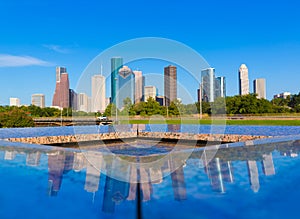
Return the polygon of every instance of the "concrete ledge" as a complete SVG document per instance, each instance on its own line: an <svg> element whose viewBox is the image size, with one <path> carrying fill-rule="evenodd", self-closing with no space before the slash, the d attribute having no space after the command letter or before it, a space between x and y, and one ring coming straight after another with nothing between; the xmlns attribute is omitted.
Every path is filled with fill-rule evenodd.
<svg viewBox="0 0 300 219"><path fill-rule="evenodd" d="M84 142L96 141L117 140L124 139L141 138L158 139L171 140L175 140L179 141L181 140L192 141L215 142L229 143L236 142L240 142L259 139L267 138L270 136L264 136L242 135L234 135L210 134L196 134L184 133L162 132L138 132L140 133L132 132L113 132L109 133L89 134L84 134L61 136L48 136L34 137L16 138L12 138L4 139L13 142L19 142L33 144L40 144L44 145L59 144L73 143Z"/></svg>

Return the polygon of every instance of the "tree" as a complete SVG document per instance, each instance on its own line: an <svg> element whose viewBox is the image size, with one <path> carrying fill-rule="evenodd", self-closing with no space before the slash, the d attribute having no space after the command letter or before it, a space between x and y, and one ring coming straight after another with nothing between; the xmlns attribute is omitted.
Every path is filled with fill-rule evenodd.
<svg viewBox="0 0 300 219"><path fill-rule="evenodd" d="M223 97L219 97L217 98L216 98L214 102L211 105L211 113L215 115L218 114L226 114L226 107L225 98Z"/></svg>
<svg viewBox="0 0 300 219"><path fill-rule="evenodd" d="M132 103L131 99L128 97L124 99L123 102L124 107L121 113L123 115L128 115L133 116L131 115L136 115L136 112L134 110L134 105Z"/></svg>
<svg viewBox="0 0 300 219"><path fill-rule="evenodd" d="M0 127L32 127L34 126L34 122L31 116L29 116L29 113L24 111L21 109L17 108L13 108L11 111L5 112L0 112Z"/></svg>
<svg viewBox="0 0 300 219"><path fill-rule="evenodd" d="M106 107L104 114L103 112L103 116L107 116L107 117L111 116L115 116L116 114L116 106L112 103L110 104ZM117 111L118 115L120 113L118 109Z"/></svg>

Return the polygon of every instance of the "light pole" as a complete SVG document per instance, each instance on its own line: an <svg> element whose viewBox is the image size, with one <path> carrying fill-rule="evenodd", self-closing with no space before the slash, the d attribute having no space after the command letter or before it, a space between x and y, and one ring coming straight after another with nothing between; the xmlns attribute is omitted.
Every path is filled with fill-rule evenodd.
<svg viewBox="0 0 300 219"><path fill-rule="evenodd" d="M199 118L202 119L202 83L200 84L199 95Z"/></svg>
<svg viewBox="0 0 300 219"><path fill-rule="evenodd" d="M117 118L118 120L117 113L117 104L118 100L117 95L118 97L117 92L115 92L115 96L116 94L115 99L115 104L116 102L115 106L116 110L115 111L115 120L117 124ZM115 85L115 91L117 91L117 79L118 81L117 77L115 77L116 85L115 83L116 87Z"/></svg>

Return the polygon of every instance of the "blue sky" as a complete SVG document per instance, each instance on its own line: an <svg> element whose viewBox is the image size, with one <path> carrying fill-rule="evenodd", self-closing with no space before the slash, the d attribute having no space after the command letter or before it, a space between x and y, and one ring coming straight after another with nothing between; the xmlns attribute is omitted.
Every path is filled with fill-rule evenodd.
<svg viewBox="0 0 300 219"><path fill-rule="evenodd" d="M52 98L55 87L55 66L66 66L70 77L71 87L75 88L78 80L85 68L92 59L104 50L120 42L139 37L160 37L167 38L181 42L192 48L202 55L211 66L215 68L217 76L225 76L227 81L227 95L235 95L238 91L238 76L237 71L240 64L244 63L249 67L250 87L252 92L252 82L255 78L266 77L267 85L267 98L271 98L273 94L287 91L297 94L300 90L300 71L298 65L300 58L300 15L299 10L300 4L298 0L272 1L260 1L256 0L248 1L218 1L214 0L204 1L199 0L171 1L156 0L148 1L112 1L90 0L83 1L57 0L11 0L0 2L0 73L1 77L0 100L1 105L9 103L9 97L19 97L22 104L30 104L31 93L44 93L46 97L46 104L51 105Z"/></svg>

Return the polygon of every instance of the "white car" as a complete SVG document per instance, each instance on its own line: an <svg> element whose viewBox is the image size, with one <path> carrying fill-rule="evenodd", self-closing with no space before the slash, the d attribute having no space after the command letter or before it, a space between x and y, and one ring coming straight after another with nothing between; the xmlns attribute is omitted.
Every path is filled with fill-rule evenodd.
<svg viewBox="0 0 300 219"><path fill-rule="evenodd" d="M98 120L103 121L107 121L109 119L105 116L99 116L101 117L97 117Z"/></svg>

